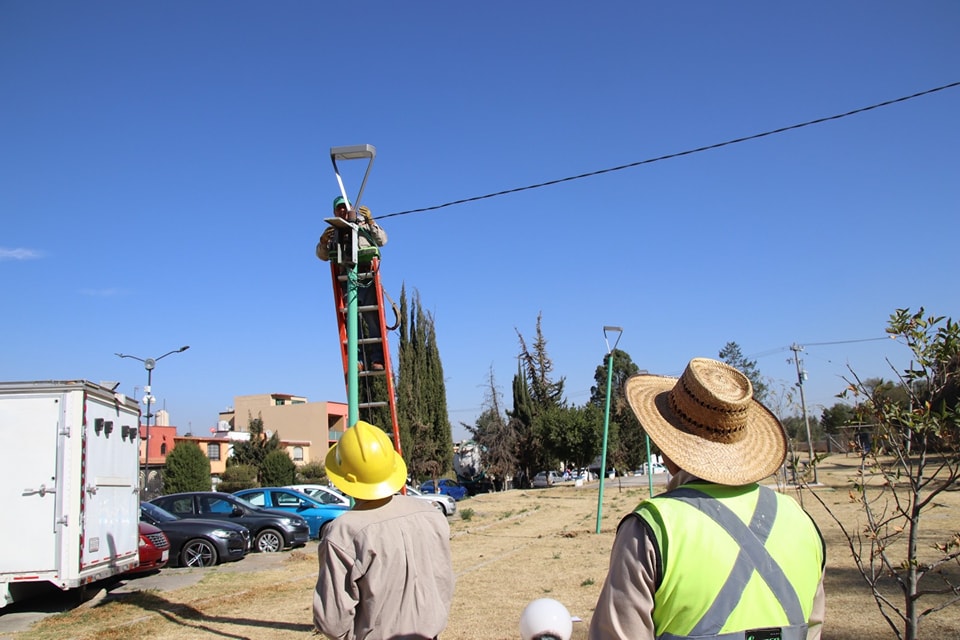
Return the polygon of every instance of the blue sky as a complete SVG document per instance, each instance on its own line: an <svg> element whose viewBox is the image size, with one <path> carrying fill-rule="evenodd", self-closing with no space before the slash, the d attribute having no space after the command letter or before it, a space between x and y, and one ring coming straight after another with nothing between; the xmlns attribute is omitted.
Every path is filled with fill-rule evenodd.
<svg viewBox="0 0 960 640"><path fill-rule="evenodd" d="M162 360L153 374L154 394L181 431L206 432L236 395L278 392L345 401L328 268L312 255L337 188L329 147L372 143L378 152L364 198L389 234L382 271L385 288L397 300L404 284L434 316L456 438L480 412L491 368L508 404L520 333L532 340L539 313L557 377L565 377L568 401L582 404L605 354L604 324L624 327L619 347L650 372L678 375L691 357L712 356L733 340L777 386L797 382L790 344L804 345L807 405L815 412L834 402L848 364L863 376L892 376L884 361L906 364L907 348L882 336L890 313L902 306L960 318L956 285L960 150L960 86L851 117L709 151L424 213L388 215L641 161L849 111L960 80L960 4L953 2L598 2L138 2L0 1L0 271L6 311L0 316L2 380L68 379L115 380L131 395L147 381L141 364L114 356L115 351L151 358L188 344L191 350ZM343 166L348 189L359 187L360 162Z"/></svg>

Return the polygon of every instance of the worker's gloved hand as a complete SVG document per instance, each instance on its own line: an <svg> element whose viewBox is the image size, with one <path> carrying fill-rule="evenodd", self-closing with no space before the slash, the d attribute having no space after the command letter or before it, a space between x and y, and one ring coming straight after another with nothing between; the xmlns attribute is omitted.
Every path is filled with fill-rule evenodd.
<svg viewBox="0 0 960 640"><path fill-rule="evenodd" d="M335 230L333 227L328 227L322 234L320 238L320 244L327 246L333 241Z"/></svg>
<svg viewBox="0 0 960 640"><path fill-rule="evenodd" d="M373 221L371 211L365 206L359 206L358 210L366 224L371 225L373 224Z"/></svg>

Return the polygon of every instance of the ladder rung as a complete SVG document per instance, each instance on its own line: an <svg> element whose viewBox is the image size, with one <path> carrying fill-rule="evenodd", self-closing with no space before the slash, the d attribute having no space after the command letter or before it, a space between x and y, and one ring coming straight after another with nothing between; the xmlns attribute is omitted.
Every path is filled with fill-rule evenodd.
<svg viewBox="0 0 960 640"><path fill-rule="evenodd" d="M358 408L372 408L383 407L388 405L388 401L376 401L378 402L360 403L358 404Z"/></svg>
<svg viewBox="0 0 960 640"><path fill-rule="evenodd" d="M358 372L358 377L362 377L379 376L385 375L386 371L385 370L369 370L371 371L364 370Z"/></svg>
<svg viewBox="0 0 960 640"><path fill-rule="evenodd" d="M362 312L373 311L380 309L377 305L370 305L368 306L358 306L358 311ZM338 312L342 315L346 314L348 308L340 306L342 307L338 307Z"/></svg>
<svg viewBox="0 0 960 640"><path fill-rule="evenodd" d="M357 274L357 280L367 280L372 279L373 276L372 273L366 272L362 272ZM348 276L344 274L340 274L342 275L338 275L338 280L341 282L347 282Z"/></svg>
<svg viewBox="0 0 960 640"><path fill-rule="evenodd" d="M357 338L357 344L361 345L372 344L377 344L382 343L382 338ZM347 345L348 341L345 340L341 342L343 345Z"/></svg>

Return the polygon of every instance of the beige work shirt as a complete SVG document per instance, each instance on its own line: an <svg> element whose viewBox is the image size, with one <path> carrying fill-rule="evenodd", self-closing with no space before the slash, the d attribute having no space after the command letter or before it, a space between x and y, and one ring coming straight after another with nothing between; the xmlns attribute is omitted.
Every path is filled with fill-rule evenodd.
<svg viewBox="0 0 960 640"><path fill-rule="evenodd" d="M337 640L432 639L446 627L455 584L449 541L449 526L444 515L431 505L413 498L397 495L383 503L361 503L326 526L318 547L319 573L313 600L313 616L316 627L328 637Z"/></svg>
<svg viewBox="0 0 960 640"><path fill-rule="evenodd" d="M656 589L660 578L657 569L656 542L639 518L629 517L619 526L611 554L609 570L590 623L588 640L652 640L656 637L653 616ZM825 615L825 599L822 574L808 624L807 640L819 640ZM682 470L669 480L667 490L698 479L691 474Z"/></svg>

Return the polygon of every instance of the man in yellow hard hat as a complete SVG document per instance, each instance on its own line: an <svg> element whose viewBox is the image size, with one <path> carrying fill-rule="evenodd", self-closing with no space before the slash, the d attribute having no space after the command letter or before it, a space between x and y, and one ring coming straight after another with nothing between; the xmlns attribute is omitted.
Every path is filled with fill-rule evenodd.
<svg viewBox="0 0 960 640"><path fill-rule="evenodd" d="M314 623L321 632L331 638L376 640L394 638L433 639L446 627L455 583L449 542L450 532L445 516L428 503L396 493L405 485L407 467L385 432L376 426L360 421L345 432L325 458L326 471L335 486L356 501L353 508L325 526L318 549L319 571L313 602Z"/></svg>

